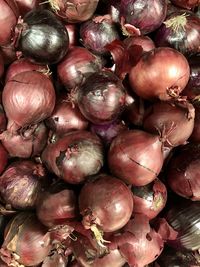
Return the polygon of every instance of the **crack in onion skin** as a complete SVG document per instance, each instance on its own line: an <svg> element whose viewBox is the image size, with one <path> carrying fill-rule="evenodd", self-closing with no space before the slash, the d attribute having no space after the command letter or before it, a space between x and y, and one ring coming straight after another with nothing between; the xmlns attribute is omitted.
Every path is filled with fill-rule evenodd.
<svg viewBox="0 0 200 267"><path fill-rule="evenodd" d="M8 160L8 154L6 150L0 142L0 174L3 172L7 164Z"/></svg>
<svg viewBox="0 0 200 267"><path fill-rule="evenodd" d="M129 220L131 216L133 209L133 200L131 192L127 186L120 180L114 177L110 176L106 174L101 174L96 176L92 180L85 184L81 190L79 197L79 206L80 212L83 217L82 223L86 229L90 229L93 224L100 228L103 232L112 232L118 230L124 226Z"/></svg>
<svg viewBox="0 0 200 267"><path fill-rule="evenodd" d="M111 144L108 154L108 162L110 171L117 177L130 184L137 186L142 186L147 184L151 182L156 178L160 171L162 167L163 163L162 142L160 140L159 136L150 134L146 132L139 130L130 130L120 134L115 138Z"/></svg>
<svg viewBox="0 0 200 267"><path fill-rule="evenodd" d="M89 132L85 131L75 131L67 134L63 136L54 143L48 145L44 150L41 157L43 162L51 172L55 173L59 177L65 181L69 183L76 184L81 183L85 181L89 175L93 175L99 172L99 171L103 165L104 160L103 155L103 146L101 140L95 135Z"/></svg>
<svg viewBox="0 0 200 267"><path fill-rule="evenodd" d="M35 124L45 119L50 116L53 111L55 104L55 92L53 84L49 78L43 74L38 72L32 71L16 74L11 80L7 82L3 90L2 97L2 101L8 121L7 130L11 132L15 132L19 129L25 127L29 125Z"/></svg>
<svg viewBox="0 0 200 267"><path fill-rule="evenodd" d="M145 53L140 59L136 66L133 66L129 74L129 80L132 90L139 96L145 99L150 100L154 100L158 99L163 100L169 100L173 98L177 98L186 86L188 82L190 74L190 68L187 60L183 54L172 48L164 47L160 47ZM162 63L165 62L165 64Z"/></svg>

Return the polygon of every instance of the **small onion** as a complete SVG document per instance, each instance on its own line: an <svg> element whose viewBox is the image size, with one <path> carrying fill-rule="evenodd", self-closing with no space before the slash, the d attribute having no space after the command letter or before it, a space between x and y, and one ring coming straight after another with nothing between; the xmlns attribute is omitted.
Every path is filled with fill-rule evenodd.
<svg viewBox="0 0 200 267"><path fill-rule="evenodd" d="M181 53L174 49L166 47L160 47L145 53L141 58L139 62L132 68L129 75L129 79L132 90L142 98L151 100L159 98L161 100L168 100L174 97L178 96L188 83L190 72L188 61L186 59ZM165 62L165 64L162 63Z"/></svg>
<svg viewBox="0 0 200 267"><path fill-rule="evenodd" d="M5 110L8 121L7 129L12 132L14 132L21 128L25 127L31 124L35 124L45 119L50 116L54 108L55 102L55 91L53 85L51 81L48 77L41 73L33 71L29 71L21 73L14 76L13 79L7 82L4 88L2 96L2 100L3 106Z"/></svg>
<svg viewBox="0 0 200 267"><path fill-rule="evenodd" d="M119 134L112 142L108 154L108 160L110 171L116 176L128 183L137 186L142 186L147 184L153 181L157 176L162 168L163 162L162 144L160 140L159 136L150 134L146 132L139 130L131 130Z"/></svg>
<svg viewBox="0 0 200 267"><path fill-rule="evenodd" d="M4 242L0 251L1 259L9 265L7 266L20 266L20 264L27 266L34 266L40 264L46 258L50 251L51 247L50 233L49 233L47 228L40 223L34 214L26 212L21 212L14 217L10 222L6 230Z"/></svg>
<svg viewBox="0 0 200 267"><path fill-rule="evenodd" d="M2 173L5 168L7 164L8 158L8 154L7 152L1 143L0 144L0 174Z"/></svg>
<svg viewBox="0 0 200 267"><path fill-rule="evenodd" d="M84 182L87 178L87 176L92 175L98 173L103 165L103 146L99 138L95 135L89 132L85 131L75 131L66 134L54 143L50 143L44 150L42 154L42 161L46 164L47 168L65 181L69 183L76 184Z"/></svg>
<svg viewBox="0 0 200 267"><path fill-rule="evenodd" d="M10 164L0 177L0 193L4 201L9 204L14 208L19 209L31 209L35 207L37 199L42 193L43 188L45 184L45 171L41 164L37 164L31 161L25 161L17 161Z"/></svg>

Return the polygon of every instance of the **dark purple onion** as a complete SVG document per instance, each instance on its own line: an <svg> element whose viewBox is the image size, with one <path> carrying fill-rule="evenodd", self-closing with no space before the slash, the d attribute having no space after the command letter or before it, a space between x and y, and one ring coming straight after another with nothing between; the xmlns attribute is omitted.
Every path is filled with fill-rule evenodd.
<svg viewBox="0 0 200 267"><path fill-rule="evenodd" d="M15 2L16 2L19 9L19 12L22 17L24 17L26 14L27 13L32 10L32 9L37 8L39 7L39 3L42 1L38 0L15 0Z"/></svg>
<svg viewBox="0 0 200 267"><path fill-rule="evenodd" d="M45 186L46 180L45 176L46 176L45 170L41 164L37 164L29 160L24 161L18 161L11 163L3 173L0 178L0 192L1 196L6 203L10 205L14 208L22 210L25 209L31 209L35 207L37 199L42 193L43 187Z"/></svg>
<svg viewBox="0 0 200 267"><path fill-rule="evenodd" d="M192 9L197 6L199 6L199 0L171 0L171 1L173 4L185 9L185 8L188 9Z"/></svg>
<svg viewBox="0 0 200 267"><path fill-rule="evenodd" d="M65 27L68 33L69 39L69 46L70 48L78 45L78 29L77 24L66 24Z"/></svg>
<svg viewBox="0 0 200 267"><path fill-rule="evenodd" d="M0 144L0 174L2 173L5 168L7 164L8 158L8 154L7 152L1 143Z"/></svg>
<svg viewBox="0 0 200 267"><path fill-rule="evenodd" d="M81 24L80 31L81 42L82 42L84 46L93 51L97 53L102 53L106 52L105 46L109 44L113 41L120 38L115 24L112 20L109 15L104 15L106 16L97 16Z"/></svg>

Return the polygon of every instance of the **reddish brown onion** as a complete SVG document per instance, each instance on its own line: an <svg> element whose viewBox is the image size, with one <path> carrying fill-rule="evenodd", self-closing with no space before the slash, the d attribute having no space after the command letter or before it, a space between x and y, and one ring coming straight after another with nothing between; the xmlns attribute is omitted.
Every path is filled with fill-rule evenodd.
<svg viewBox="0 0 200 267"><path fill-rule="evenodd" d="M142 186L147 184L153 181L157 176L162 168L163 162L162 144L160 140L159 136L150 134L146 132L139 130L131 130L119 134L113 141L111 144L108 155L108 160L110 171L116 176L128 183L137 186Z"/></svg>
<svg viewBox="0 0 200 267"><path fill-rule="evenodd" d="M165 47L157 48L145 53L135 67L134 65L129 75L129 80L133 91L140 96L145 99L150 99L150 100L158 98L161 100L168 100L174 97L177 97L181 91L185 88L189 79L190 71L189 65L187 60L181 53L174 49ZM165 64L162 63L165 62Z"/></svg>
<svg viewBox="0 0 200 267"><path fill-rule="evenodd" d="M48 77L41 73L34 71L28 71L15 75L11 80L7 82L4 88L2 96L2 101L6 114L8 121L7 129L12 132L17 130L22 127L22 128L27 126L31 124L35 124L45 119L50 116L54 108L55 102L55 91L53 85L51 81Z"/></svg>
<svg viewBox="0 0 200 267"><path fill-rule="evenodd" d="M46 145L47 143L48 135L48 131L43 122L39 124L31 127L28 127L28 129L24 129L23 132L12 134L7 131L3 132L0 136L0 139L2 143L8 152L10 157L31 158L29 157L39 156L42 151Z"/></svg>
<svg viewBox="0 0 200 267"><path fill-rule="evenodd" d="M20 209L31 209L35 207L37 199L41 194L46 181L45 175L46 175L45 171L41 164L37 164L31 161L25 161L21 160L23 161L18 161L11 163L3 173L0 178L0 192L1 196L6 203L11 205L13 208Z"/></svg>
<svg viewBox="0 0 200 267"><path fill-rule="evenodd" d="M21 212L15 216L9 224L6 231L5 236L4 242L0 251L1 259L6 262L10 266L19 266L19 263L26 266L34 266L40 264L46 258L50 251L51 247L50 233L49 233L47 228L40 223L34 214L26 212Z"/></svg>
<svg viewBox="0 0 200 267"><path fill-rule="evenodd" d="M8 158L8 154L7 152L1 143L0 144L0 174L2 173L5 168L7 164Z"/></svg>
<svg viewBox="0 0 200 267"><path fill-rule="evenodd" d="M57 140L57 142L50 144L45 148L42 154L42 160L46 165L50 171L54 172L57 176L69 183L76 184L84 182L87 178L87 176L92 175L98 173L103 165L103 146L99 138L95 135L90 132L84 131L75 131L67 134Z"/></svg>
<svg viewBox="0 0 200 267"><path fill-rule="evenodd" d="M188 9L191 9L199 5L199 0L171 0L172 3L180 7Z"/></svg>

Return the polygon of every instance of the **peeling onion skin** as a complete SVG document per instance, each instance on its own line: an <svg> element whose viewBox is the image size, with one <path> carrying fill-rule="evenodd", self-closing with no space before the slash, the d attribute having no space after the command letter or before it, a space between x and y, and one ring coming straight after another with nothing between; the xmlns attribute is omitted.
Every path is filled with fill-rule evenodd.
<svg viewBox="0 0 200 267"><path fill-rule="evenodd" d="M146 132L139 130L132 130L121 133L117 136L111 144L108 154L108 160L109 168L112 174L121 179L127 183L137 186L142 186L147 184L153 181L157 176L162 168L163 162L162 144L160 140L159 136L150 134Z"/></svg>
<svg viewBox="0 0 200 267"><path fill-rule="evenodd" d="M120 180L114 177L110 176L106 174L101 174L94 177L94 180L89 181L85 184L81 190L79 197L79 206L80 212L83 217L82 223L86 229L90 229L92 224L96 224L102 231L107 232L112 232L118 230L124 226L129 220L131 216L133 209L133 200L131 192L127 186Z"/></svg>
<svg viewBox="0 0 200 267"><path fill-rule="evenodd" d="M160 47L145 53L140 59L138 63L132 68L129 74L129 79L132 90L139 96L145 99L150 100L154 100L159 99L164 101L169 100L173 98L175 93L175 97L181 93L186 86L188 82L190 74L190 68L187 60L181 53L174 49L166 47ZM165 62L165 64L162 63Z"/></svg>

